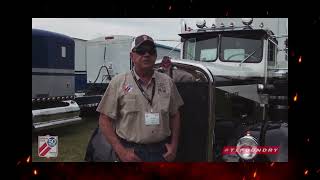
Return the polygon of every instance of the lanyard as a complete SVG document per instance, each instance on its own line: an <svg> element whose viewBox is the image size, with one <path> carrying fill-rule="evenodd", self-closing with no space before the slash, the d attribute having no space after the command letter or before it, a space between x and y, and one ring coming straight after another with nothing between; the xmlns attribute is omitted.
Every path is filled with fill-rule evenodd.
<svg viewBox="0 0 320 180"><path fill-rule="evenodd" d="M148 97L146 93L141 86L133 72L133 69L131 72L134 80L135 80L136 83L141 92L146 99L149 103L152 108L152 103L155 92L155 88L156 84L154 80L155 79L152 79L154 83L152 91L152 95L151 99Z"/></svg>

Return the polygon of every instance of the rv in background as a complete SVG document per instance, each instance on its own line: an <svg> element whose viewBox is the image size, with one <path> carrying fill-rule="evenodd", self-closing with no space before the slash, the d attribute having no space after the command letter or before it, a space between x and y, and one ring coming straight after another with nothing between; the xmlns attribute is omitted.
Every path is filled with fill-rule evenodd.
<svg viewBox="0 0 320 180"><path fill-rule="evenodd" d="M118 74L126 72L130 70L132 66L130 58L130 54L132 43L135 37L124 35L111 35L93 39L88 41L80 39L74 38L75 44L75 93L76 97L75 100L81 108L81 112L94 112L111 79ZM158 58L169 55L172 57L176 58L180 57L180 50L178 49L159 44L156 44Z"/></svg>
<svg viewBox="0 0 320 180"><path fill-rule="evenodd" d="M80 112L80 108L74 100L75 86L74 77L74 43L73 39L67 36L60 34L42 30L32 29L32 118L33 120L32 127L36 129L40 129L77 122L81 120L79 116Z"/></svg>
<svg viewBox="0 0 320 180"><path fill-rule="evenodd" d="M90 93L101 94L101 90L105 89L105 86L115 75L129 71L131 68L130 55L129 55L131 47L134 37L125 35L112 35L97 38L90 40L85 40L74 38L75 44L75 85L77 93L82 93L86 92L90 94ZM156 43L157 52L158 58L169 55L173 58L177 58L180 57L180 49L173 48L171 47ZM92 92L96 90L100 92Z"/></svg>

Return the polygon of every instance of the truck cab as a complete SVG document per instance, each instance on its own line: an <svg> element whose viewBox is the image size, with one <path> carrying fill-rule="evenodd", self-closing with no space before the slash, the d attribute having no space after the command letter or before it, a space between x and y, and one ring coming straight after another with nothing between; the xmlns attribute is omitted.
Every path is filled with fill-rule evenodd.
<svg viewBox="0 0 320 180"><path fill-rule="evenodd" d="M234 21L229 24L214 24L207 28L205 20L198 20L197 25L198 29L192 30L183 19L181 22L181 31L180 35L182 43L182 47L181 59L177 60L172 60L174 64L180 64L189 63L197 65L201 65L208 69L213 76L214 88L214 109L210 110L214 113L214 126L213 130L214 138L215 160L220 161L239 161L243 160L239 156L223 155L221 152L225 146L236 146L240 138L249 134L255 138L259 146L280 146L281 152L277 155L259 155L251 161L287 161L287 154L288 100L288 71L287 60L283 58L287 56L287 46L282 50L278 44L278 40L285 37L287 42L287 35L275 35L271 29L263 26L263 21L257 29L252 26L253 18L241 18L243 26L235 26ZM282 52L286 56L279 56ZM176 65L175 70L180 68ZM277 23L276 20L273 25Z"/></svg>

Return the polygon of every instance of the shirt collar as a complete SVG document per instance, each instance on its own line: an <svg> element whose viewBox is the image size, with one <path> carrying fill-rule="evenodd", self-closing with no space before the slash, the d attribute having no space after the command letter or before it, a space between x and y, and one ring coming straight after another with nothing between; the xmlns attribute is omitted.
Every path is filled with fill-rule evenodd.
<svg viewBox="0 0 320 180"><path fill-rule="evenodd" d="M136 76L137 80L140 80L141 79L137 73L136 72L134 68L133 69L134 75ZM153 80L155 77L155 73L153 73L152 78Z"/></svg>
<svg viewBox="0 0 320 180"><path fill-rule="evenodd" d="M140 83L144 84L144 82L138 75L135 70L135 68L133 68L133 72L137 79ZM147 84L148 86L152 81L152 79L155 79L155 73L154 71L151 79Z"/></svg>

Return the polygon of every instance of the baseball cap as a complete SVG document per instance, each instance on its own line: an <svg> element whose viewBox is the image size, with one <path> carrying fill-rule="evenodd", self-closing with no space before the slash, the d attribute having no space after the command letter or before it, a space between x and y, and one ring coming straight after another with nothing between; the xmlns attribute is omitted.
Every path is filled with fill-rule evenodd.
<svg viewBox="0 0 320 180"><path fill-rule="evenodd" d="M138 47L142 44L146 42L149 42L151 46L155 46L154 40L149 36L145 35L139 35L141 36L137 36L134 40L132 44L131 50L133 50L133 49Z"/></svg>

